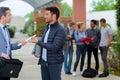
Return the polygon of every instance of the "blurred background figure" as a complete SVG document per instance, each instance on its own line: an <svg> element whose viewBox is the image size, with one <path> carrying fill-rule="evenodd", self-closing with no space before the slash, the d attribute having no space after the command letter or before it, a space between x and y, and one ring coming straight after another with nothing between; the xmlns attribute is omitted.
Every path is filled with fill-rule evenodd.
<svg viewBox="0 0 120 80"><path fill-rule="evenodd" d="M76 75L76 71L78 64L80 60L81 57L80 70L81 75L83 70L84 64L84 63L86 52L86 45L82 42L79 41L85 37L85 32L82 30L84 29L83 24L82 22L78 22L74 32L74 36L76 44L76 60L74 66L72 75L75 76Z"/></svg>

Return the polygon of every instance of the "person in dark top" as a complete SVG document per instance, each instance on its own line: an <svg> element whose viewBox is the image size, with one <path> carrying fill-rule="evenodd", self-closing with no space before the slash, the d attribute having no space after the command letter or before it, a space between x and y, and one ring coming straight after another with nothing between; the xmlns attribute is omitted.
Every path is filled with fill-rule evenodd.
<svg viewBox="0 0 120 80"><path fill-rule="evenodd" d="M86 32L87 37L90 38L94 37L94 38L87 46L87 51L88 57L87 64L87 68L91 68L91 59L92 51L96 62L96 64L95 68L98 73L99 65L98 52L98 48L100 41L101 37L100 39L101 35L100 30L98 29L96 25L97 23L97 21L93 19L93 20L90 21L90 27L92 28L88 28Z"/></svg>
<svg viewBox="0 0 120 80"><path fill-rule="evenodd" d="M63 53L63 47L65 40L65 32L62 26L58 23L58 19L60 14L58 8L54 7L47 7L45 12L45 16L44 16L46 21L48 24L45 29L42 40L39 40L35 37L30 40L30 42L38 44L41 48L41 53L39 63L41 63L41 72L42 80L61 80L61 74L62 64L64 60Z"/></svg>
<svg viewBox="0 0 120 80"><path fill-rule="evenodd" d="M72 60L73 54L73 44L72 40L73 42L73 37L72 36L74 32L75 23L73 22L71 22L70 25L70 29L66 26L64 26L65 31L66 35L66 38L65 43L63 48L64 56L64 68L65 74L71 75L72 74L71 71Z"/></svg>

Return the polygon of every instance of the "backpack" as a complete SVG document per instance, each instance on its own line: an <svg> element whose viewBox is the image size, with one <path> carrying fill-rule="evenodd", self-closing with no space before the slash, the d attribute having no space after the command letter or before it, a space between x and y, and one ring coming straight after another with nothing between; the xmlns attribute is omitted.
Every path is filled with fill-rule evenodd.
<svg viewBox="0 0 120 80"><path fill-rule="evenodd" d="M89 68L90 69L85 69L82 75L84 77L88 78L92 78L96 76L97 75L97 71L95 69Z"/></svg>

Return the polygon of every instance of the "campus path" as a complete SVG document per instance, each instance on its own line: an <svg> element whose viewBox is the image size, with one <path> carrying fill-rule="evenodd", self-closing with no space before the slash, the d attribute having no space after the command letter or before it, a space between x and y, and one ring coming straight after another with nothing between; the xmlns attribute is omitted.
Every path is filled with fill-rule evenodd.
<svg viewBox="0 0 120 80"><path fill-rule="evenodd" d="M40 66L38 64L37 66L38 60L38 59L34 57L31 53L33 49L34 45L35 44L29 43L28 44L24 46L20 49L15 51L13 51L13 58L17 58L23 61L24 61L24 63L18 78L13 78L10 80L41 80L40 70ZM76 77L74 77L71 75L65 75L63 68L62 71L62 80L120 80L120 77L115 76L110 74L111 75L106 78L100 78L96 77L91 79L89 78L84 78L80 75L79 71L79 67L78 66L77 73ZM15 35L15 38L12 39L12 42L15 42L23 39L27 39L28 37L28 36L24 34L20 34L18 31ZM75 61L75 56L74 54L72 68L73 70L73 65ZM85 61L86 63L86 60ZM101 63L101 60L100 61Z"/></svg>

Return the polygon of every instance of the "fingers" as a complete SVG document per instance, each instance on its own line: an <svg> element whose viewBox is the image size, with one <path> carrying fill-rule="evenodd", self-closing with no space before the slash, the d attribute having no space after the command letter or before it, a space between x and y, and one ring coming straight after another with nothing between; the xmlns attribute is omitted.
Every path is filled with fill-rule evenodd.
<svg viewBox="0 0 120 80"><path fill-rule="evenodd" d="M71 35L66 35L70 38L71 38Z"/></svg>
<svg viewBox="0 0 120 80"><path fill-rule="evenodd" d="M39 40L35 37L36 35L33 36L25 40L19 41L21 42L17 45L20 46L20 45L23 46L28 42L35 43L39 42L37 41Z"/></svg>
<svg viewBox="0 0 120 80"><path fill-rule="evenodd" d="M86 41L85 44L90 44L90 42Z"/></svg>
<svg viewBox="0 0 120 80"><path fill-rule="evenodd" d="M27 43L26 40L22 40L21 42L20 40L20 44L23 46Z"/></svg>
<svg viewBox="0 0 120 80"><path fill-rule="evenodd" d="M9 55L5 53L2 53L2 57L7 58L5 59L10 59Z"/></svg>
<svg viewBox="0 0 120 80"><path fill-rule="evenodd" d="M34 43L38 43L38 39L35 37L33 37L28 41Z"/></svg>
<svg viewBox="0 0 120 80"><path fill-rule="evenodd" d="M40 58L40 55L35 55L36 58Z"/></svg>

